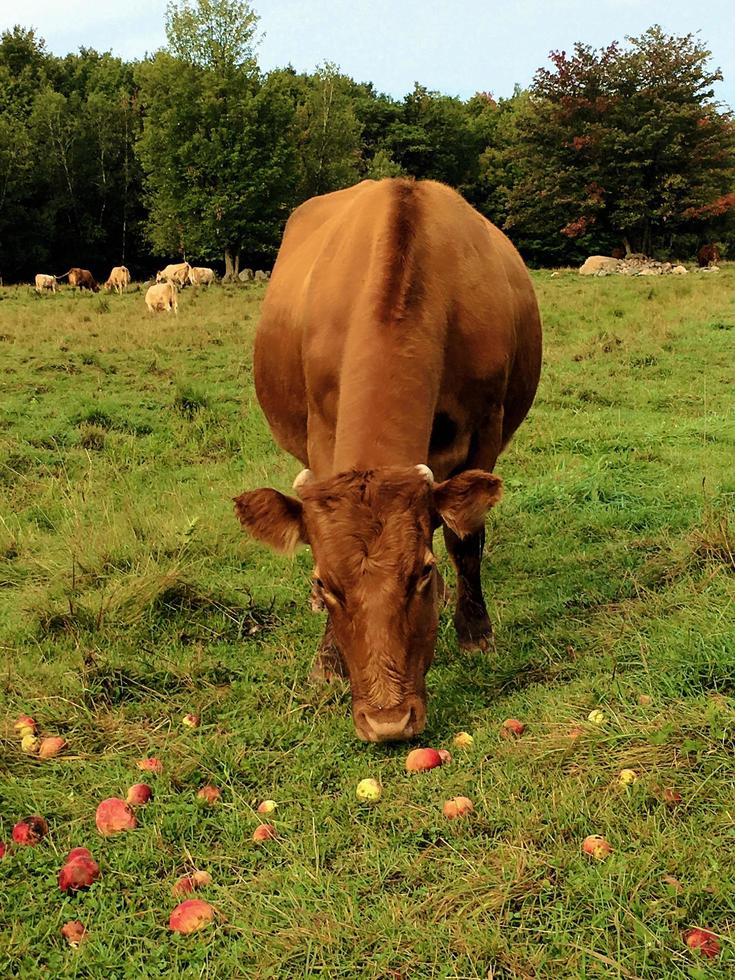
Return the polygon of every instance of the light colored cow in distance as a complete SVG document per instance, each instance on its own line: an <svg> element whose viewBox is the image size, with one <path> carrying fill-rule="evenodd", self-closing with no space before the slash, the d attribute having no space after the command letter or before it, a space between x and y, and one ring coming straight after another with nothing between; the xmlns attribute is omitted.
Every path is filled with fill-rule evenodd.
<svg viewBox="0 0 735 980"><path fill-rule="evenodd" d="M113 267L107 280L104 284L104 289L107 291L114 289L117 293L122 294L131 282L131 276L129 270L123 265L118 267Z"/></svg>
<svg viewBox="0 0 735 980"><path fill-rule="evenodd" d="M156 276L156 283L169 282L175 283L179 288L183 287L187 283L191 267L187 261L183 263L173 264L167 265L164 269L158 272Z"/></svg>
<svg viewBox="0 0 735 980"><path fill-rule="evenodd" d="M177 291L175 283L171 282L162 282L150 286L146 293L145 302L149 312L152 313L162 311L169 312L173 309L174 313L178 314Z"/></svg>
<svg viewBox="0 0 735 980"><path fill-rule="evenodd" d="M190 267L188 275L188 280L190 284L194 286L201 285L211 285L215 280L215 273L211 268L203 267Z"/></svg>
<svg viewBox="0 0 735 980"><path fill-rule="evenodd" d="M42 291L49 290L55 293L57 290L57 283L56 279L53 275L43 274L36 274L35 279L35 291L40 294Z"/></svg>

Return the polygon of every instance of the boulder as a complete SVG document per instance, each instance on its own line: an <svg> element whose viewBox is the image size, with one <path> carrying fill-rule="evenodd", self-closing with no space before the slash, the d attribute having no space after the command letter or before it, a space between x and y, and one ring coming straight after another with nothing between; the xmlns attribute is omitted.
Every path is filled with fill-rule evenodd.
<svg viewBox="0 0 735 980"><path fill-rule="evenodd" d="M682 265L676 265L671 270L672 274L677 275L684 275L688 274L688 270Z"/></svg>
<svg viewBox="0 0 735 980"><path fill-rule="evenodd" d="M618 271L619 260L606 256L597 255L588 257L578 271L580 275L593 276L607 275Z"/></svg>
<svg viewBox="0 0 735 980"><path fill-rule="evenodd" d="M246 282L254 280L254 274L252 269L244 269L240 271L238 278L242 282Z"/></svg>

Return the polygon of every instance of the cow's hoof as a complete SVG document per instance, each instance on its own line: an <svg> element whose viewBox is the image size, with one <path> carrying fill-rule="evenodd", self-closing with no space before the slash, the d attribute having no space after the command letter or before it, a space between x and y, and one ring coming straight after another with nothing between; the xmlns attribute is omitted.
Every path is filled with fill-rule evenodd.
<svg viewBox="0 0 735 980"><path fill-rule="evenodd" d="M494 648L494 638L492 625L487 614L471 618L455 617L455 625L460 649L468 651L475 650L487 651Z"/></svg>

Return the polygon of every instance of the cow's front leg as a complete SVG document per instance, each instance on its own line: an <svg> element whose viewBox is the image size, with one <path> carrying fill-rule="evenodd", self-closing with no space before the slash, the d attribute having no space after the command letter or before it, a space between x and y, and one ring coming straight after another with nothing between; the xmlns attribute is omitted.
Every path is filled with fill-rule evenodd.
<svg viewBox="0 0 735 980"><path fill-rule="evenodd" d="M485 538L484 528L479 531L464 538L459 538L452 530L445 526L443 530L446 546L457 573L457 590L454 622L460 647L464 649L486 649L492 644L492 628L487 611L481 585L480 571Z"/></svg>
<svg viewBox="0 0 735 980"><path fill-rule="evenodd" d="M347 678L347 673L341 653L335 639L330 618L328 617L324 634L314 662L310 676L313 681L330 683L339 678Z"/></svg>

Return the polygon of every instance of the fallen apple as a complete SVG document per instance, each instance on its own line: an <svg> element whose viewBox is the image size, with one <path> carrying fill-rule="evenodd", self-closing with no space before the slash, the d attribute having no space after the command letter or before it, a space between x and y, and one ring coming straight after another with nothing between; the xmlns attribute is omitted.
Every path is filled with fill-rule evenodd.
<svg viewBox="0 0 735 980"><path fill-rule="evenodd" d="M356 796L359 801L364 802L375 802L379 800L382 794L382 788L379 782L373 778L365 778L360 781L356 788Z"/></svg>
<svg viewBox="0 0 735 980"><path fill-rule="evenodd" d="M153 798L153 793L150 787L146 784L140 783L136 783L129 788L126 795L126 803L138 806L148 804Z"/></svg>
<svg viewBox="0 0 735 980"><path fill-rule="evenodd" d="M32 717L24 715L20 715L14 724L14 728L20 737L26 734L33 734L36 729L36 722Z"/></svg>
<svg viewBox="0 0 735 980"><path fill-rule="evenodd" d="M194 728L198 727L200 723L200 719L198 715L189 713L183 716L182 723L185 727Z"/></svg>
<svg viewBox="0 0 735 980"><path fill-rule="evenodd" d="M468 815L474 811L474 807L470 799L462 796L458 796L445 802L443 808L443 813L445 817L451 820Z"/></svg>
<svg viewBox="0 0 735 980"><path fill-rule="evenodd" d="M171 912L169 920L169 928L173 931L183 934L189 934L206 926L212 922L215 916L215 910L209 903L196 899L190 899L181 903Z"/></svg>
<svg viewBox="0 0 735 980"><path fill-rule="evenodd" d="M163 770L163 765L161 761L154 757L150 757L139 760L136 764L137 768L143 771L153 772L159 775Z"/></svg>
<svg viewBox="0 0 735 980"><path fill-rule="evenodd" d="M82 923L78 920L74 920L65 923L60 930L62 935L67 941L71 947L76 948L88 938L88 932Z"/></svg>
<svg viewBox="0 0 735 980"><path fill-rule="evenodd" d="M205 785L204 787L200 788L196 795L198 799L202 800L209 804L213 804L219 801L221 797L221 791L216 787L212 785Z"/></svg>
<svg viewBox="0 0 735 980"><path fill-rule="evenodd" d="M525 730L525 724L514 718L509 718L504 721L501 726L500 733L502 737L507 739L520 737Z"/></svg>
<svg viewBox="0 0 735 980"><path fill-rule="evenodd" d="M473 736L466 732L462 731L453 737L453 745L457 748L467 749L472 748L474 744L474 740Z"/></svg>
<svg viewBox="0 0 735 980"><path fill-rule="evenodd" d="M0 859L2 859L5 855L7 849L6 846L5 842L1 841L0 842Z"/></svg>
<svg viewBox="0 0 735 980"><path fill-rule="evenodd" d="M420 748L410 751L407 757L405 765L407 772L416 772L429 770L438 766L442 765L442 758L438 751L432 748Z"/></svg>
<svg viewBox="0 0 735 980"><path fill-rule="evenodd" d="M439 749L438 753L442 761L442 765L446 765L452 763L452 758L451 753L447 750L443 749Z"/></svg>
<svg viewBox="0 0 735 980"><path fill-rule="evenodd" d="M254 842L258 842L276 839L277 836L276 831L274 826L270 824L260 824L253 833L252 838Z"/></svg>
<svg viewBox="0 0 735 980"><path fill-rule="evenodd" d="M38 750L38 754L40 758L45 759L52 758L60 754L67 746L66 740L59 736L42 737Z"/></svg>
<svg viewBox="0 0 735 980"><path fill-rule="evenodd" d="M626 786L634 784L638 779L637 771L627 768L620 771L618 779L620 784Z"/></svg>
<svg viewBox="0 0 735 980"><path fill-rule="evenodd" d="M696 950L708 958L714 958L719 955L721 948L720 943L716 935L708 930L700 928L694 928L687 930L684 934L684 938L687 945L691 950Z"/></svg>
<svg viewBox="0 0 735 980"><path fill-rule="evenodd" d="M587 720L591 723L597 725L603 724L605 720L605 716L603 712L599 709L594 709L587 715Z"/></svg>
<svg viewBox="0 0 735 980"><path fill-rule="evenodd" d="M257 806L257 812L260 814L266 815L276 810L277 806L276 801L270 800L264 800Z"/></svg>
<svg viewBox="0 0 735 980"><path fill-rule="evenodd" d="M59 887L62 892L71 891L77 891L89 887L98 879L100 872L99 866L92 858L79 856L64 865L60 871L58 881Z"/></svg>
<svg viewBox="0 0 735 980"><path fill-rule="evenodd" d="M178 879L172 888L172 893L175 897L190 893L200 888L208 886L212 881L211 875L207 872L203 871L197 871L190 875L183 876Z"/></svg>
<svg viewBox="0 0 735 980"><path fill-rule="evenodd" d="M137 820L130 806L120 798L110 798L101 802L97 808L95 820L98 831L104 836L109 836L124 831L134 829L137 825Z"/></svg>
<svg viewBox="0 0 735 980"><path fill-rule="evenodd" d="M676 790L670 787L663 788L662 795L663 801L669 805L674 806L681 802L683 798L681 794Z"/></svg>
<svg viewBox="0 0 735 980"><path fill-rule="evenodd" d="M35 846L48 832L48 825L45 819L39 815L34 815L16 823L12 831L12 838L15 843L25 846Z"/></svg>
<svg viewBox="0 0 735 980"><path fill-rule="evenodd" d="M33 754L37 754L41 743L39 739L34 734L31 733L23 735L21 742L21 748L23 752L30 755Z"/></svg>
<svg viewBox="0 0 735 980"><path fill-rule="evenodd" d="M639 694L637 699L639 705L643 706L647 706L652 705L653 699L650 695L644 694Z"/></svg>
<svg viewBox="0 0 735 980"><path fill-rule="evenodd" d="M609 856L613 849L607 840L600 835L589 835L584 840L582 844L582 849L584 853L598 860L602 860Z"/></svg>
<svg viewBox="0 0 735 980"><path fill-rule="evenodd" d="M583 735L584 731L580 726L576 726L568 730L567 737L574 739L576 739Z"/></svg>
<svg viewBox="0 0 735 980"><path fill-rule="evenodd" d="M81 857L92 858L90 850L84 847L78 847L78 848L71 849L66 858L65 863L69 863L77 858Z"/></svg>

